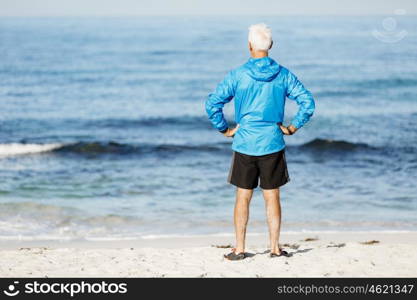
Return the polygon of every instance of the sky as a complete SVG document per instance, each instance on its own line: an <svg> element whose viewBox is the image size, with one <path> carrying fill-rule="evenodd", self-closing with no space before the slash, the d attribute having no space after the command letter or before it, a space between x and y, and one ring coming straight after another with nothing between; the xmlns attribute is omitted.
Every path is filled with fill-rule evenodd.
<svg viewBox="0 0 417 300"><path fill-rule="evenodd" d="M137 15L360 15L379 14L390 15L396 10L400 9L405 11L407 15L417 15L417 0L411 0L294 0L177 0L52 0L0 0L0 16L114 16Z"/></svg>

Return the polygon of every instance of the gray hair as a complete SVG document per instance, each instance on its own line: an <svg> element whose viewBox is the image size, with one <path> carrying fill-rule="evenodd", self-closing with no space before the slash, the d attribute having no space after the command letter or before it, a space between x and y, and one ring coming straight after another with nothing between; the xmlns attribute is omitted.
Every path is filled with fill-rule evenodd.
<svg viewBox="0 0 417 300"><path fill-rule="evenodd" d="M267 25L263 23L259 23L259 24L252 25L249 27L249 31L248 40L251 44L253 49L255 50L262 51L268 51L270 48L272 44L272 34L271 30Z"/></svg>

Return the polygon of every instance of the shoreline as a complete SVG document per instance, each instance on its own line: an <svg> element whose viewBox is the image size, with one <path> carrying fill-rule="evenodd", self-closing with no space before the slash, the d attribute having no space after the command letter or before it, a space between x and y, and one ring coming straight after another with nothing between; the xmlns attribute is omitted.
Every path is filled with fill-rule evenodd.
<svg viewBox="0 0 417 300"><path fill-rule="evenodd" d="M289 257L270 258L267 252L268 246L268 238L266 234L249 234L247 238L247 251L251 256L242 261L231 262L224 259L223 254L228 253L234 242L234 235L224 236L171 237L128 241L70 241L66 242L46 241L0 242L0 276L5 277L217 277L417 277L417 232L338 232L330 233L320 232L284 233L281 238L281 245L293 256Z"/></svg>
<svg viewBox="0 0 417 300"><path fill-rule="evenodd" d="M140 248L146 247L165 248L201 247L224 243L229 244L234 244L234 233L217 233L219 234L185 235L147 235L135 238L125 238L119 239L115 238L67 239L41 239L37 240L33 239L8 239L0 240L0 250L8 250L17 249L20 247L37 247L60 248L127 248L131 247ZM290 231L281 233L280 243L296 242L306 238L318 238L318 241L325 242L362 242L368 240L378 240L385 243L400 243L417 245L417 231L397 230L384 230L382 231ZM247 245L260 246L258 245L268 244L268 237L267 233L247 233Z"/></svg>

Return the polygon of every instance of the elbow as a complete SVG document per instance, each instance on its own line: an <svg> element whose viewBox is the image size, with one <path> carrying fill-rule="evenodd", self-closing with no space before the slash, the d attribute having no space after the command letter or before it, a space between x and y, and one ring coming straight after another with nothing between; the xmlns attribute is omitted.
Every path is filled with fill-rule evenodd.
<svg viewBox="0 0 417 300"><path fill-rule="evenodd" d="M315 101L310 93L310 96L308 100L305 104L305 114L309 116L310 117L314 114L316 106Z"/></svg>
<svg viewBox="0 0 417 300"><path fill-rule="evenodd" d="M214 108L212 104L211 105L210 95L209 98L206 99L205 104L205 110L208 116L210 117L214 112L213 113Z"/></svg>
<svg viewBox="0 0 417 300"><path fill-rule="evenodd" d="M313 115L315 111L315 103L313 99L310 100L312 101L306 101L301 107L299 112L295 118L293 119L292 124L293 125L298 129L304 126L310 120Z"/></svg>
<svg viewBox="0 0 417 300"><path fill-rule="evenodd" d="M316 108L315 103L316 102L312 99L308 109L308 113L310 117L313 116L314 113Z"/></svg>

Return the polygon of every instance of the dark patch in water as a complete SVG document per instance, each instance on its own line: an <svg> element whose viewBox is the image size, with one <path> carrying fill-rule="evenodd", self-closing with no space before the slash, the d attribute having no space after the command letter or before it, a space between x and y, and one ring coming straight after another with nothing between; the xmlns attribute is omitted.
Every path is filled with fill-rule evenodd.
<svg viewBox="0 0 417 300"><path fill-rule="evenodd" d="M121 154L130 153L135 150L135 147L127 144L121 144L111 141L106 143L98 142L79 142L63 146L55 150L54 152L67 152L83 154L105 154L112 153Z"/></svg>
<svg viewBox="0 0 417 300"><path fill-rule="evenodd" d="M373 148L364 143L353 143L341 140L321 139L315 139L311 141L304 144L299 147L301 148L305 148L315 150L322 150L343 151L347 151L361 149L369 149Z"/></svg>
<svg viewBox="0 0 417 300"><path fill-rule="evenodd" d="M226 147L219 145L186 145L164 144L157 145L151 144L137 145L123 144L111 141L109 142L78 142L73 144L65 145L53 151L57 153L71 153L83 155L90 155L113 154L117 155L130 154L162 153L167 154L171 153L194 152L211 152L224 151Z"/></svg>
<svg viewBox="0 0 417 300"><path fill-rule="evenodd" d="M358 82L357 81L357 86L375 89L384 88L394 88L409 87L413 87L417 85L417 79L413 78L383 78L385 79L380 78L382 79L366 80Z"/></svg>

